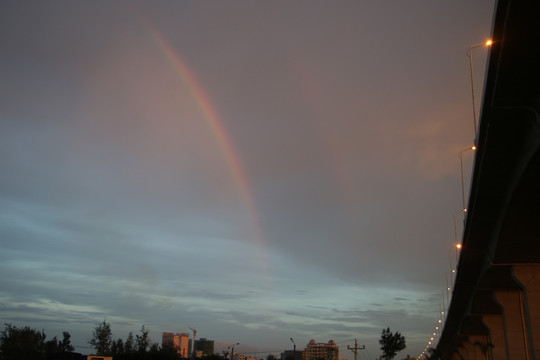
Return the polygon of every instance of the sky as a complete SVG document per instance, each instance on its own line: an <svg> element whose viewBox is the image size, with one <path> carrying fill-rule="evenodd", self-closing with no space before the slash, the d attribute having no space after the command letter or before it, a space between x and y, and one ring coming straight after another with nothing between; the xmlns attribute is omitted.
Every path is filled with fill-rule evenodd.
<svg viewBox="0 0 540 360"><path fill-rule="evenodd" d="M162 331L188 332L191 327L220 346L239 342L238 352L259 351L258 356L293 348L292 337L300 350L312 339L340 344L340 358L353 357L346 345L366 345L361 358L378 357L381 329L388 327L405 335L408 347L399 356L418 355L427 345L447 300L446 291L454 256L455 228L462 232L462 192L459 153L473 144L474 134L468 48L490 37L494 1L436 0L384 1L171 1L46 1L6 0L0 6L0 321L44 330L50 339L68 330L78 351L89 354L88 341L96 325L105 320L111 324L114 338L122 338L146 325L153 341L160 342ZM488 48L473 49L475 90L479 108ZM468 192L474 152L462 152L465 196Z"/></svg>

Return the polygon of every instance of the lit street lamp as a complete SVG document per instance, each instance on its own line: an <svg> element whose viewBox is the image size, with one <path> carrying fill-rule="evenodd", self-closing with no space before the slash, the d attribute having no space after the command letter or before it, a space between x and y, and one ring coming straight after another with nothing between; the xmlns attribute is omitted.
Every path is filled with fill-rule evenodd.
<svg viewBox="0 0 540 360"><path fill-rule="evenodd" d="M456 255L456 262L458 261L459 255L459 250L461 250L462 246L462 245L458 243L458 245L457 243L455 247Z"/></svg>
<svg viewBox="0 0 540 360"><path fill-rule="evenodd" d="M473 104L473 110L474 132L475 136L474 140L475 144L477 143L477 125L476 112L475 97L474 76L473 67L472 54L472 50L479 47L492 45L492 40L487 40L486 42L472 46L470 46L467 52L467 56L469 57L470 70L471 82L472 100Z"/></svg>

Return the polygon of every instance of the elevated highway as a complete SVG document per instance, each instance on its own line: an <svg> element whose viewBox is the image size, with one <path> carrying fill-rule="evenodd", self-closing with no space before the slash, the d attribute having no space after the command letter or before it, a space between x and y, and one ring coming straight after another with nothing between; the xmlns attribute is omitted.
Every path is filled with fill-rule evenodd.
<svg viewBox="0 0 540 360"><path fill-rule="evenodd" d="M444 327L435 351L436 356L446 359L540 359L540 0L499 0L496 6L492 34L493 43L490 50L478 134L476 155L461 251L452 298Z"/></svg>

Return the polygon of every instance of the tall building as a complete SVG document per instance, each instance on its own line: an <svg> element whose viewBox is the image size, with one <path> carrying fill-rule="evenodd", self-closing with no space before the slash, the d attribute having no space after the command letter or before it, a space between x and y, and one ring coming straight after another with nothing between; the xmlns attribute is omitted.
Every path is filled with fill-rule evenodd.
<svg viewBox="0 0 540 360"><path fill-rule="evenodd" d="M316 341L312 339L307 345L305 350L303 353L303 360L339 360L339 347L332 339L327 343L316 343Z"/></svg>
<svg viewBox="0 0 540 360"><path fill-rule="evenodd" d="M205 338L200 338L199 340L195 340L195 352L198 354L200 351L202 354L202 356L206 356L213 355L214 353L214 340L208 340Z"/></svg>
<svg viewBox="0 0 540 360"><path fill-rule="evenodd" d="M168 344L172 345L176 349L178 354L183 358L187 358L189 353L189 333L180 333L164 332L162 335L162 346Z"/></svg>

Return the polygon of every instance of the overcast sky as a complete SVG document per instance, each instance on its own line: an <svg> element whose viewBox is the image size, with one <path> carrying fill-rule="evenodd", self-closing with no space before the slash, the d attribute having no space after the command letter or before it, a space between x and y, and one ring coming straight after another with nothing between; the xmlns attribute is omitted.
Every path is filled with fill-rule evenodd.
<svg viewBox="0 0 540 360"><path fill-rule="evenodd" d="M404 354L418 355L426 346L438 320L453 259L454 213L462 208L459 151L471 147L474 137L468 47L486 40L491 32L494 1L439 0L423 1L27 1L16 0L0 2L0 315L1 322L44 329L50 338L68 330L78 351L85 353L94 327L103 320L110 321L115 339L146 325L153 340L160 342L163 331L185 332L195 326L200 336L227 344L240 342L239 351L292 349L291 336L301 350L311 338L323 343L333 338L341 347L341 357L352 357L346 345L365 344L371 357L380 355L378 340L383 327L402 332L408 343ZM473 50L477 99L481 98L487 48ZM463 152L466 194L474 154ZM463 227L458 214L458 233Z"/></svg>

